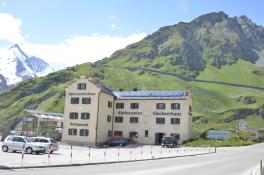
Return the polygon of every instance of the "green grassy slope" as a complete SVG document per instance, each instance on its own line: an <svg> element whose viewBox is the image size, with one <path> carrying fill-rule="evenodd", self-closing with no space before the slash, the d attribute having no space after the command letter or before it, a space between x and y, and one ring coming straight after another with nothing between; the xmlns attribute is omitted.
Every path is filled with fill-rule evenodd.
<svg viewBox="0 0 264 175"><path fill-rule="evenodd" d="M13 128L21 119L22 117L28 115L21 109L36 109L42 111L63 112L64 102L64 90L67 85L74 81L74 78L82 74L87 74L93 77L95 81L99 82L115 90L121 89L130 90L134 87L144 90L173 90L190 89L192 93L193 103L193 113L195 121L193 122L194 132L194 137L209 128L220 128L218 129L234 128L237 124L239 120L244 119L248 121L250 127L264 129L264 117L257 112L261 109L264 103L264 91L256 90L245 88L240 88L214 84L191 82L181 80L176 77L167 75L161 75L156 73L136 71L131 71L122 69L105 67L99 65L83 64L78 66L54 73L42 78L38 78L23 82L16 86L5 91L0 94L1 99L0 104L0 128L7 129ZM227 76L226 79L231 81L235 80L244 82L244 84L251 83L255 83L256 85L263 86L264 76L250 72L258 68L248 62L243 61L231 66L225 66L220 69L215 70L209 67L204 72L199 75L199 78L204 79L208 78L217 80ZM224 74L224 72L232 72L235 68L235 66L239 67L243 66L247 72L248 77L243 77L242 80L239 79L240 74ZM240 96L254 96L257 102L253 104L245 104L236 100ZM236 118L233 117L235 113L245 109L253 110L245 116L241 115Z"/></svg>

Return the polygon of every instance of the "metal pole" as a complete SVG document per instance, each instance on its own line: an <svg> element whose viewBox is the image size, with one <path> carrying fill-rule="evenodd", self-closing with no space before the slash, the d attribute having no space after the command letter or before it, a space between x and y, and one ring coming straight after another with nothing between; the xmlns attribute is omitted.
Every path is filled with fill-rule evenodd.
<svg viewBox="0 0 264 175"><path fill-rule="evenodd" d="M71 163L72 165L72 156L73 158L72 149L72 144L71 147L71 154L70 152Z"/></svg>
<svg viewBox="0 0 264 175"><path fill-rule="evenodd" d="M141 160L143 160L143 156L142 145L141 148Z"/></svg>
<svg viewBox="0 0 264 175"><path fill-rule="evenodd" d="M21 164L23 168L24 166L24 159L25 147L25 143L23 146L22 152L22 156L21 159L22 157L21 161L22 159Z"/></svg>
<svg viewBox="0 0 264 175"><path fill-rule="evenodd" d="M263 167L262 160L260 160L260 175L263 175Z"/></svg>
<svg viewBox="0 0 264 175"><path fill-rule="evenodd" d="M37 117L37 137L39 134L39 124L40 120L39 122L39 117Z"/></svg>
<svg viewBox="0 0 264 175"><path fill-rule="evenodd" d="M104 145L104 163L106 160L106 145Z"/></svg>
<svg viewBox="0 0 264 175"><path fill-rule="evenodd" d="M48 166L50 163L50 156L51 148L51 144L49 144L48 151Z"/></svg>
<svg viewBox="0 0 264 175"><path fill-rule="evenodd" d="M89 163L91 160L91 156L90 149L90 145L89 148L89 154L88 152L89 159Z"/></svg>

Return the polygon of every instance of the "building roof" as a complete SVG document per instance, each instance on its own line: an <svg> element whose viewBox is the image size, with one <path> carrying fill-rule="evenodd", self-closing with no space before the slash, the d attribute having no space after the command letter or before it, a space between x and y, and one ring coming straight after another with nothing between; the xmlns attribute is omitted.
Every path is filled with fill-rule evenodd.
<svg viewBox="0 0 264 175"><path fill-rule="evenodd" d="M110 95L115 96L112 90L111 89L106 87L102 85L97 85L100 87L101 91Z"/></svg>
<svg viewBox="0 0 264 175"><path fill-rule="evenodd" d="M112 93L118 98L116 99L186 99L186 96L188 96L188 91L117 91Z"/></svg>
<svg viewBox="0 0 264 175"><path fill-rule="evenodd" d="M56 120L56 121L63 120L63 118L64 114L62 113L45 112L38 111L36 110L32 110L24 109L24 111L28 112L35 116L36 117L45 119L49 119Z"/></svg>

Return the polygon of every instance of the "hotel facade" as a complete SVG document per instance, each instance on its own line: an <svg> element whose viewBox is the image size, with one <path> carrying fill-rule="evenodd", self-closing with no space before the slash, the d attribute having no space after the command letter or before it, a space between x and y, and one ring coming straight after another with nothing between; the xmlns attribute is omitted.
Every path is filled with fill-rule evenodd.
<svg viewBox="0 0 264 175"><path fill-rule="evenodd" d="M62 140L62 142L79 145L97 145L105 142L113 136L121 136L125 138L132 138L139 143L144 144L160 144L162 137L171 135L177 138L179 143L185 140L189 140L191 138L192 126L192 106L191 93L188 91L118 91L114 92L106 87L93 83L89 77L83 75L79 78L75 80L77 81L66 88L66 93L64 113L64 118Z"/></svg>

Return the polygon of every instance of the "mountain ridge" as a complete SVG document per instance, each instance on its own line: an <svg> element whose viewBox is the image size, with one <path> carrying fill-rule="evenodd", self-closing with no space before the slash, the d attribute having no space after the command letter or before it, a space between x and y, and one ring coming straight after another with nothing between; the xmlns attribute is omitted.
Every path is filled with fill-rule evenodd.
<svg viewBox="0 0 264 175"><path fill-rule="evenodd" d="M35 57L36 56L29 56L22 50L18 44L14 44L6 50L1 50L0 55L0 71L1 79L3 80L1 84L0 85L0 90L2 90L14 85L24 80L26 80L30 78L44 76L54 71L43 59Z"/></svg>
<svg viewBox="0 0 264 175"><path fill-rule="evenodd" d="M123 49L116 52L111 56L104 60L113 64L140 65L140 61L144 67L160 68L164 66L171 67L176 67L183 72L187 72L193 76L197 76L208 64L219 68L224 65L234 63L241 59L254 63L261 58L258 52L264 52L264 28L261 26L254 23L248 18L244 16L236 17L230 17L223 12L213 13L202 15L188 23L180 22L177 24L160 28L159 30L146 37L141 41L130 45ZM165 58L168 63L162 63Z"/></svg>

